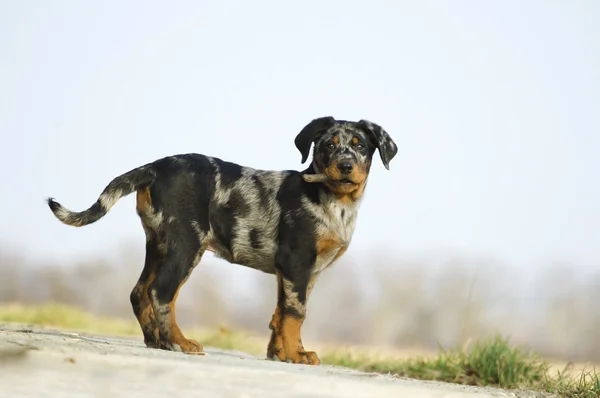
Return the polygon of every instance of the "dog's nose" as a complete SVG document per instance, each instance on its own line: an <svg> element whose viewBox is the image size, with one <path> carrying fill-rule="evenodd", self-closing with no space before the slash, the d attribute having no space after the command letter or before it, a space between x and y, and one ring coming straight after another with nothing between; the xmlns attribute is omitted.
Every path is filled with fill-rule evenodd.
<svg viewBox="0 0 600 398"><path fill-rule="evenodd" d="M353 167L353 164L350 162L344 161L339 163L338 162L337 168L344 174L348 174L352 171Z"/></svg>

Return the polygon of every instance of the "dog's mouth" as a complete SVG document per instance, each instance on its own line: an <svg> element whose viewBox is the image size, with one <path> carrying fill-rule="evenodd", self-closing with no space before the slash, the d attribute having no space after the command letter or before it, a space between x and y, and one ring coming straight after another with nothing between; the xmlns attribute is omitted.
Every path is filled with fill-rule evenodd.
<svg viewBox="0 0 600 398"><path fill-rule="evenodd" d="M348 179L341 179L337 180L332 180L335 184L346 185L351 185L355 184L354 182Z"/></svg>

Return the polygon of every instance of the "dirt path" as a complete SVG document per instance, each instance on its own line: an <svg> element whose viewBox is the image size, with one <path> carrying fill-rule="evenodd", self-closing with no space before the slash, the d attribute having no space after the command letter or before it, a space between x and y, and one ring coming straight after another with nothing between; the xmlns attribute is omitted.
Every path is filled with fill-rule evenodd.
<svg viewBox="0 0 600 398"><path fill-rule="evenodd" d="M424 397L481 397L513 396L515 394L496 389L478 388L397 378L360 372L337 367L325 366L314 367L268 361L239 352L207 348L205 356L194 356L146 348L140 340L70 333L12 325L0 325L0 397L58 397L62 398L81 397L202 397L269 398L273 397L306 398L330 397L335 398Z"/></svg>

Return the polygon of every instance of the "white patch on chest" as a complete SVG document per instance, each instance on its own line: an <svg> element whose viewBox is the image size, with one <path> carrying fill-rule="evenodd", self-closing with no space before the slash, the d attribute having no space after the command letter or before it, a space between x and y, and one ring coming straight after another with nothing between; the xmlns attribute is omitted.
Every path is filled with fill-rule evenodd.
<svg viewBox="0 0 600 398"><path fill-rule="evenodd" d="M328 195L321 196L321 205L316 205L306 200L304 204L309 209L317 219L317 225L316 232L318 245L317 246L318 253L313 273L319 273L329 267L341 251L346 249L350 244L355 228L357 214L360 202L359 201L342 203Z"/></svg>

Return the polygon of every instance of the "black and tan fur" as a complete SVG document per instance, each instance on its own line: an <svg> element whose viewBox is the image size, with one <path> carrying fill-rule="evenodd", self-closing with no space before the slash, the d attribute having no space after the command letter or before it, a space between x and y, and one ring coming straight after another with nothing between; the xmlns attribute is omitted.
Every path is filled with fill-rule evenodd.
<svg viewBox="0 0 600 398"><path fill-rule="evenodd" d="M185 337L178 327L175 316L175 304L179 291L207 249L227 261L275 275L279 284L276 308L269 326L273 332L267 350L267 358L297 363L320 364L317 354L304 350L301 339L301 327L306 315L306 304L317 277L346 251L351 241L359 207L365 189L374 151L378 150L385 168L398 151L390 136L379 126L364 120L358 122L338 121L331 116L312 120L297 136L295 143L305 163L314 144L313 160L305 171L270 171L258 170L199 154L184 154L166 157L127 172L111 181L88 211L72 212L51 198L47 202L55 216L65 224L80 227L98 221L123 196L137 192L137 211L146 235L146 256L143 270L130 296L131 304L143 332L145 344L149 347L202 354L203 345Z"/></svg>

